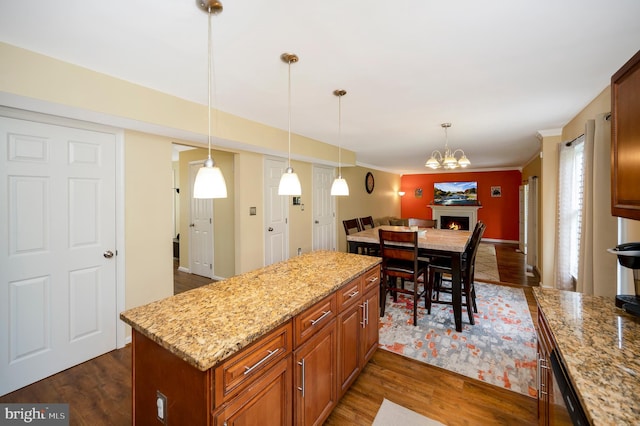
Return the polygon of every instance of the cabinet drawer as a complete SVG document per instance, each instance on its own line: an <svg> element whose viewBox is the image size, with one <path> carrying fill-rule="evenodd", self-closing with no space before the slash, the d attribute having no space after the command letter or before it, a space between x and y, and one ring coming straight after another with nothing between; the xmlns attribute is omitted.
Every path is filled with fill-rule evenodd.
<svg viewBox="0 0 640 426"><path fill-rule="evenodd" d="M336 293L337 300L338 312L342 312L347 308L360 301L362 293L362 281L359 277L342 286Z"/></svg>
<svg viewBox="0 0 640 426"><path fill-rule="evenodd" d="M380 282L380 266L378 265L363 274L362 279L363 285L362 292L365 293L374 286L379 286Z"/></svg>
<svg viewBox="0 0 640 426"><path fill-rule="evenodd" d="M326 324L330 322L336 315L336 297L335 292L329 296L314 305L296 316L293 323L294 330L294 344L296 348L312 336Z"/></svg>
<svg viewBox="0 0 640 426"><path fill-rule="evenodd" d="M221 365L215 368L214 377L214 407L218 406L251 384L252 380L290 353L292 349L292 325L289 321L222 363Z"/></svg>

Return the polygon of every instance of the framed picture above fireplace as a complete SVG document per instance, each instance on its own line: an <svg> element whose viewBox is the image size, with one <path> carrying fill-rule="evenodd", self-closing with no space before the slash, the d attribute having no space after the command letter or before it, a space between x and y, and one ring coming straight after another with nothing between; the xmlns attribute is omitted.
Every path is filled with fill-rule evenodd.
<svg viewBox="0 0 640 426"><path fill-rule="evenodd" d="M474 205L478 205L477 192L477 182L441 182L439 183L434 183L434 205L450 205L455 206Z"/></svg>

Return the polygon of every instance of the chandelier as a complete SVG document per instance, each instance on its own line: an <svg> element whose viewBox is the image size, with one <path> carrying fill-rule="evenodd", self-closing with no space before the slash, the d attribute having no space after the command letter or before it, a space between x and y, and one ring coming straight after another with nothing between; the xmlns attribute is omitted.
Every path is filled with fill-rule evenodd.
<svg viewBox="0 0 640 426"><path fill-rule="evenodd" d="M452 152L448 145L448 138L447 129L451 127L451 123L442 123L440 126L444 128L445 134L445 148L444 155L438 150L433 151L430 158L426 161L425 166L434 169L442 167L446 169L454 169L458 167L465 168L470 165L470 162L462 149L457 149ZM457 153L461 154L459 159L455 158Z"/></svg>

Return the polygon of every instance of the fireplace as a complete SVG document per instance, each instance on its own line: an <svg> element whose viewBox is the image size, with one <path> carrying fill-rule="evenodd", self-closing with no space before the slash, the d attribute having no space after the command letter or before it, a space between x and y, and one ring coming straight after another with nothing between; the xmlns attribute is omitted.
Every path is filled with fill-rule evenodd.
<svg viewBox="0 0 640 426"><path fill-rule="evenodd" d="M471 219L467 216L451 216L442 215L440 218L440 229L466 230L470 230L469 223Z"/></svg>
<svg viewBox="0 0 640 426"><path fill-rule="evenodd" d="M465 226L464 229L468 230L472 230L475 226L477 222L477 210L483 207L479 205L471 206L456 206L434 205L428 205L432 210L432 218L437 220L440 229L448 229L447 218L448 217L456 218L458 223L462 222Z"/></svg>

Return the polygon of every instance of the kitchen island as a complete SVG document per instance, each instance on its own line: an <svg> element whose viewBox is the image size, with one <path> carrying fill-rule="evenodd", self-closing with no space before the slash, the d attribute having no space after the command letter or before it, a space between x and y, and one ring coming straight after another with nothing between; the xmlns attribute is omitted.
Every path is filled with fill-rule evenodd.
<svg viewBox="0 0 640 426"><path fill-rule="evenodd" d="M533 288L539 311L539 329L544 330L546 326L550 332L551 346L557 348L570 380L590 424L597 425L640 425L640 319L631 315L616 307L613 298L585 295L581 293L543 288ZM551 381L539 385L539 399L548 398L550 403L540 409L540 424L547 424L553 416L554 406L560 402ZM551 367L543 355L541 363L543 370ZM545 377L545 371L539 371L539 377Z"/></svg>
<svg viewBox="0 0 640 426"><path fill-rule="evenodd" d="M310 424L326 418L342 395L354 380L377 347L379 300L380 258L319 250L123 312L120 318L132 327L133 361L133 417L136 424L232 424L259 418L261 424Z"/></svg>

